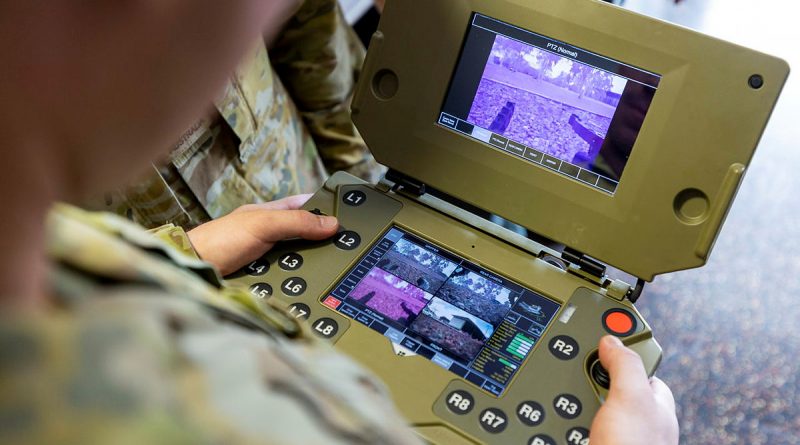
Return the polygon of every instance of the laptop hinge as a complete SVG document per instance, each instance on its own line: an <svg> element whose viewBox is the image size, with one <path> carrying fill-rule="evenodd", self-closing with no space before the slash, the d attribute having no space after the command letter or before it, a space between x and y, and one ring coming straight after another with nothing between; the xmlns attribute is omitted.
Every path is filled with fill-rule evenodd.
<svg viewBox="0 0 800 445"><path fill-rule="evenodd" d="M400 190L418 197L424 195L426 192L426 185L423 183L394 170L390 169L387 172L382 182L387 180L393 183L393 190L398 191Z"/></svg>
<svg viewBox="0 0 800 445"><path fill-rule="evenodd" d="M621 280L609 278L606 273L607 266L599 261L573 249L567 247L560 253L546 246L476 215L465 209L427 193L428 189L424 183L394 170L390 169L381 180L378 185L378 189L385 192L393 191L409 197L420 203L432 208L506 241L542 259L550 258L563 260L566 264L568 272L605 289L608 296L619 300L628 299L634 303L640 295L644 282L640 279L635 287ZM555 264L552 260L547 262Z"/></svg>
<svg viewBox="0 0 800 445"><path fill-rule="evenodd" d="M561 255L562 259L572 264L587 274L596 278L602 280L605 275L606 270L606 266L595 259L591 258L576 250L567 247L566 246Z"/></svg>

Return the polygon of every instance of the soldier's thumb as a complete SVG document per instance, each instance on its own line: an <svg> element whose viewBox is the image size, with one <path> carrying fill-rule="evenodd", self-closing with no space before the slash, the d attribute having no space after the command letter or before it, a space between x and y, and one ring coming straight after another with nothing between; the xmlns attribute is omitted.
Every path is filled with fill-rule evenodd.
<svg viewBox="0 0 800 445"><path fill-rule="evenodd" d="M601 362L608 372L611 380L609 398L625 396L636 396L641 394L645 391L652 392L647 374L640 356L630 349L624 346L620 340L613 336L606 336L600 341L599 353Z"/></svg>
<svg viewBox="0 0 800 445"><path fill-rule="evenodd" d="M338 227L338 221L335 217L316 215L304 210L263 210L252 212L250 220L251 224L249 229L252 234L264 242L275 242L293 238L300 238L312 240L324 239L334 235Z"/></svg>

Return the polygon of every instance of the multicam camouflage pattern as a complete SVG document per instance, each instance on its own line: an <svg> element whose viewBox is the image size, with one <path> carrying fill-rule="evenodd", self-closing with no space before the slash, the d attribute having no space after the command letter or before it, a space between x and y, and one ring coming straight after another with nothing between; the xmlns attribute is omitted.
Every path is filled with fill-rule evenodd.
<svg viewBox="0 0 800 445"><path fill-rule="evenodd" d="M156 230L156 238L120 217L109 214L93 214L62 206L53 211L48 222L49 253L53 261L52 283L53 307L34 313L2 313L0 323L0 443L105 443L138 444L146 443L389 444L419 443L392 407L384 387L356 365L315 340L289 316L244 292L220 288L215 272L193 254L184 231L169 225Z"/></svg>
<svg viewBox="0 0 800 445"><path fill-rule="evenodd" d="M349 107L356 79L365 55L364 48L344 20L335 0L306 0L274 42L268 54L264 43L259 44L236 71L216 105L216 114L199 122L186 132L172 151L169 163L154 166L148 175L130 188L110 193L89 207L123 214L149 228L168 223L189 227L226 214L244 204L269 201L294 194L312 192L323 184L329 173L344 170L375 183L383 171L369 152L350 119Z"/></svg>

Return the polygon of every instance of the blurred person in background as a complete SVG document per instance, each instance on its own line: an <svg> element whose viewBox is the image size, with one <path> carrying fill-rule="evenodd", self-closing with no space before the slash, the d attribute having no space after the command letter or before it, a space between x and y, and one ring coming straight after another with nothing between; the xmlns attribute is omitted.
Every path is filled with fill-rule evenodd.
<svg viewBox="0 0 800 445"><path fill-rule="evenodd" d="M351 121L349 105L366 51L344 19L336 0L303 0L293 14L269 40L259 39L230 78L222 94L214 101L214 109L190 126L171 148L168 159L155 164L131 184L90 200L85 206L92 209L113 211L149 228L171 223L189 228L229 213L241 205L271 201L296 194L317 191L332 172L344 170L375 184L386 169L377 164Z"/></svg>

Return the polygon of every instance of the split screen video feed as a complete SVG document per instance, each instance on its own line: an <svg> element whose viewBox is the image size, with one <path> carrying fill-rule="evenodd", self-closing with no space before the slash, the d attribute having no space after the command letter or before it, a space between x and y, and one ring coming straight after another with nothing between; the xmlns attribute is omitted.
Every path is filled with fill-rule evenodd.
<svg viewBox="0 0 800 445"><path fill-rule="evenodd" d="M511 307L509 290L449 260L405 239L401 239L392 248L351 292L350 297L400 325L441 346L460 358L468 360L474 358L505 316Z"/></svg>
<svg viewBox="0 0 800 445"><path fill-rule="evenodd" d="M559 304L394 226L382 236L320 303L351 318L390 339L392 343L406 348L405 352L420 355L495 395L501 394L559 310Z"/></svg>

